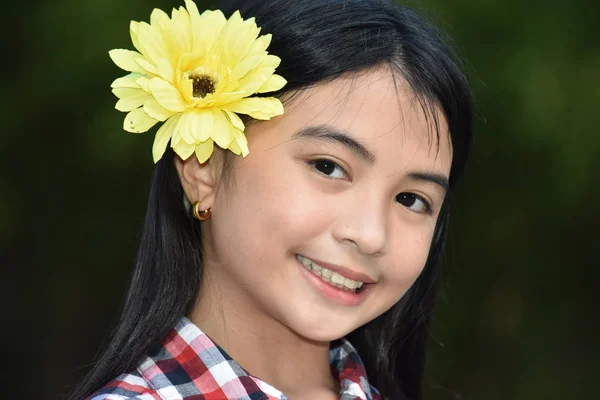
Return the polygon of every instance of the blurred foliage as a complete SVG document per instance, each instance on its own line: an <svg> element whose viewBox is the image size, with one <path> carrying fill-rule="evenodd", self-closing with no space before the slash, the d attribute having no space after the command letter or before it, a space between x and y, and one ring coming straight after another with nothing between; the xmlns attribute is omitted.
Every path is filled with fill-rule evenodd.
<svg viewBox="0 0 600 400"><path fill-rule="evenodd" d="M600 51L600 3L589 0L559 1L411 0L413 6L426 12L449 34L466 61L478 106L476 141L470 167L456 197L442 295L434 318L428 376L428 399L567 399L595 397L594 380L600 373L593 357L598 354L599 323L594 303L600 279L595 241L600 223L599 157ZM60 398L80 378L113 327L135 257L152 167L150 152L153 135L134 136L121 131L123 115L113 109L115 99L108 86L121 72L111 62L106 52L113 47L130 47L129 20L147 20L152 7L170 9L181 1L155 0L28 1L25 6L4 5L0 28L4 77L0 97L0 113L3 129L0 139L0 263L3 267L3 356L11 362L3 392L3 398Z"/></svg>

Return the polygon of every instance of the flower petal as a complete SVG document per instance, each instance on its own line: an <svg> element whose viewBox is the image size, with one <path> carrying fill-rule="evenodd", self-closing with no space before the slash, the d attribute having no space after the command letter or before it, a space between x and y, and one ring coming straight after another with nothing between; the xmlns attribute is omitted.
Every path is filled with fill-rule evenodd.
<svg viewBox="0 0 600 400"><path fill-rule="evenodd" d="M234 127L235 128L243 132L245 128L245 126L243 122L237 114L228 110L224 109L223 111L226 113L230 121Z"/></svg>
<svg viewBox="0 0 600 400"><path fill-rule="evenodd" d="M114 49L109 51L109 56L118 67L124 70L132 72L136 72L144 74L147 72L135 61L138 59L143 57L139 52L123 49Z"/></svg>
<svg viewBox="0 0 600 400"><path fill-rule="evenodd" d="M239 11L235 11L229 19L223 29L219 38L222 59L226 65L234 65L240 60L244 58L250 51L260 31L255 22L254 18L250 18L246 20L242 19Z"/></svg>
<svg viewBox="0 0 600 400"><path fill-rule="evenodd" d="M271 77L266 83L257 90L257 93L261 93L277 91L281 89L287 84L287 80L286 80L282 77L279 75L274 74Z"/></svg>
<svg viewBox="0 0 600 400"><path fill-rule="evenodd" d="M241 131L240 134L236 137L236 141L239 146L240 146L242 154L242 157L246 157L249 153L248 143L247 138Z"/></svg>
<svg viewBox="0 0 600 400"><path fill-rule="evenodd" d="M273 76L275 69L281 61L279 57L267 55L259 65L251 71L240 81L238 90L248 95L254 94Z"/></svg>
<svg viewBox="0 0 600 400"><path fill-rule="evenodd" d="M152 99L151 96L141 89L123 88L115 88L111 91L120 99L116 104L115 108L120 111L127 112L131 111L140 107L147 101Z"/></svg>
<svg viewBox="0 0 600 400"><path fill-rule="evenodd" d="M159 78L152 78L148 84L148 86L157 102L164 108L173 112L182 112L185 108L185 104L178 90L171 84Z"/></svg>
<svg viewBox="0 0 600 400"><path fill-rule="evenodd" d="M161 59L169 57L169 54L167 45L162 34L157 27L155 27L144 22L140 22L137 28L137 39L140 52L145 55L145 57L156 65Z"/></svg>
<svg viewBox="0 0 600 400"><path fill-rule="evenodd" d="M266 50L270 44L272 40L272 35L270 34L266 34L259 37L258 37L252 46L252 48L249 54L249 56L254 55L260 55L266 52Z"/></svg>
<svg viewBox="0 0 600 400"><path fill-rule="evenodd" d="M140 88L139 82L138 84L136 79L139 79L142 75L138 73L132 73L125 76L118 78L111 83L111 88Z"/></svg>
<svg viewBox="0 0 600 400"><path fill-rule="evenodd" d="M169 82L174 82L174 69L173 67L167 58L162 58L156 61L157 75Z"/></svg>
<svg viewBox="0 0 600 400"><path fill-rule="evenodd" d="M157 70L156 66L147 61L145 58L140 58L136 59L137 64L150 74L155 75L157 74Z"/></svg>
<svg viewBox="0 0 600 400"><path fill-rule="evenodd" d="M234 138L230 144L228 148L228 149L236 155L241 155L241 149L236 140Z"/></svg>
<svg viewBox="0 0 600 400"><path fill-rule="evenodd" d="M194 1L189 0L185 0L185 6L189 14L191 19L194 20L194 18L199 18L200 14L198 9Z"/></svg>
<svg viewBox="0 0 600 400"><path fill-rule="evenodd" d="M195 119L195 110L191 109L185 111L182 115L181 120L179 124L178 133L182 140L188 144L195 145L198 141L194 136L193 128L192 126Z"/></svg>
<svg viewBox="0 0 600 400"><path fill-rule="evenodd" d="M140 87L140 88L146 92L146 93L151 94L151 91L149 87L149 83L152 78L148 78L148 77L144 75L142 76L136 80L136 82Z"/></svg>
<svg viewBox="0 0 600 400"><path fill-rule="evenodd" d="M213 115L213 119L214 127L212 131L211 137L216 143L220 148L227 149L233 138L232 130L234 129L231 123L224 112L219 109L211 109Z"/></svg>
<svg viewBox="0 0 600 400"><path fill-rule="evenodd" d="M229 150L233 152L233 153L237 155L241 155L245 158L249 153L247 139L243 132L234 128L233 139L231 143L230 142Z"/></svg>
<svg viewBox="0 0 600 400"><path fill-rule="evenodd" d="M150 24L155 28L163 27L167 24L169 24L170 20L168 14L163 11L163 10L156 8L152 11L150 18Z"/></svg>
<svg viewBox="0 0 600 400"><path fill-rule="evenodd" d="M198 144L195 149L196 156L201 165L202 164L205 163L210 157L212 154L214 149L214 145L213 140L210 139L206 141Z"/></svg>
<svg viewBox="0 0 600 400"><path fill-rule="evenodd" d="M130 112L129 112L125 118L123 127L126 131L134 133L142 133L147 131L158 122L156 119L152 118L146 114L142 108L139 108Z"/></svg>
<svg viewBox="0 0 600 400"><path fill-rule="evenodd" d="M174 151L181 159L186 160L193 154L196 148L196 144L189 144L182 140L177 142L172 147Z"/></svg>
<svg viewBox="0 0 600 400"><path fill-rule="evenodd" d="M177 148L179 144L181 141L181 135L177 132L176 131L172 137L171 136L171 140L170 144L173 149Z"/></svg>
<svg viewBox="0 0 600 400"><path fill-rule="evenodd" d="M159 161L166 149L168 143L177 127L181 114L179 114L170 118L161 126L156 135L153 145L153 159L155 163Z"/></svg>
<svg viewBox="0 0 600 400"><path fill-rule="evenodd" d="M191 51L192 43L192 32L190 16L184 7L180 7L177 13L175 9L173 11L173 16L170 31L171 42L174 47L174 51L179 54L184 54Z"/></svg>
<svg viewBox="0 0 600 400"><path fill-rule="evenodd" d="M231 80L235 82L241 79L250 71L254 68L263 60L264 56L262 55L252 55L254 56L247 57L236 64L234 68L231 73Z"/></svg>
<svg viewBox="0 0 600 400"><path fill-rule="evenodd" d="M252 97L250 98L245 98L233 103L223 106L224 109L240 114L246 114L256 119L267 120L273 117L283 114L283 106L280 100L272 97L264 98Z"/></svg>
<svg viewBox="0 0 600 400"><path fill-rule="evenodd" d="M177 144L181 140L190 145L194 145L196 141L192 135L190 129L190 115L192 112L192 110L187 110L182 113L180 123L179 121L176 137L177 135Z"/></svg>
<svg viewBox="0 0 600 400"><path fill-rule="evenodd" d="M198 142L203 142L209 139L213 134L214 129L215 129L213 113L207 109L194 109L192 116L190 120L190 131L194 138Z"/></svg>
<svg viewBox="0 0 600 400"><path fill-rule="evenodd" d="M131 21L130 24L130 35L132 42L134 46L139 52L143 54L143 49L140 45L139 38L139 25L140 23L135 21Z"/></svg>
<svg viewBox="0 0 600 400"><path fill-rule="evenodd" d="M153 118L157 119L159 121L164 121L174 115L175 113L167 110L162 107L154 98L150 98L149 100L144 103L144 110L147 114Z"/></svg>
<svg viewBox="0 0 600 400"><path fill-rule="evenodd" d="M193 43L192 52L201 56L205 56L214 45L227 21L223 13L219 10L212 11L208 10L197 16L197 8L194 6L195 11L190 9L190 5L191 1L186 1L186 4L190 13L192 27Z"/></svg>
<svg viewBox="0 0 600 400"><path fill-rule="evenodd" d="M132 73L112 82L113 93L119 98L117 109L128 112L124 122L124 129L131 132L145 132L159 121L165 121L158 131L153 144L153 158L156 163L163 155L169 142L179 157L186 159L195 153L199 162L204 163L213 153L215 144L245 157L249 152L244 123L237 113L242 113L258 119L269 119L283 113L283 106L277 98L248 97L256 93L279 91L287 82L274 71L282 60L266 51L273 37L269 34L260 36L260 29L253 18L244 20L238 10L228 19L219 11L206 11L200 14L193 0L185 0L186 7L175 8L170 15L157 9L152 12L149 23L132 21L129 30L135 51L120 49L111 50L109 54L117 66ZM193 98L193 81L187 78L193 73L214 77L217 84L212 93L200 98Z"/></svg>

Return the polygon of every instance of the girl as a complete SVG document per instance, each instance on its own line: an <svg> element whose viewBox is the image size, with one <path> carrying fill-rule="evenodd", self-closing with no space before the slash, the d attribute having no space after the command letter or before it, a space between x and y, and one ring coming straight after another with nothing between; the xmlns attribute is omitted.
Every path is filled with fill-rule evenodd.
<svg viewBox="0 0 600 400"><path fill-rule="evenodd" d="M169 17L156 9L149 24L132 22L131 35L138 53L118 49L110 53L117 65L133 73L112 83L120 111L128 111L124 129L140 133L161 122L153 149L156 165L137 262L119 324L109 345L72 397L76 399L420 399L429 322L436 293L436 281L447 228L449 193L463 170L471 141L472 107L469 86L443 36L410 9L378 0L242 0L228 2L218 11L200 14L191 0Z"/></svg>

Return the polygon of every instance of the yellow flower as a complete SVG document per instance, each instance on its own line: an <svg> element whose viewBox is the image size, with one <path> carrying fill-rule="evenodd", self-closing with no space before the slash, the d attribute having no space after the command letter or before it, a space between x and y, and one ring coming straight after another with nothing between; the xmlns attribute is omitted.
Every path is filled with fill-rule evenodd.
<svg viewBox="0 0 600 400"><path fill-rule="evenodd" d="M154 8L149 23L131 21L130 32L133 44L138 51L115 49L108 52L115 65L131 73L112 82L113 93L119 98L115 109L128 113L124 121L124 130L135 133L145 132L159 122L164 122L157 132L153 147L154 163L162 157L169 142L177 154L184 160L194 153L202 164L212 155L214 144L246 157L248 150L243 123L237 114L246 114L256 119L266 120L284 113L282 103L274 97L249 97L255 94L276 91L286 84L285 79L273 73L281 59L266 52L272 35L262 35L253 18L244 21L236 11L228 21L221 11L207 11L201 14L193 1L185 0L186 6L172 11L171 18L161 10Z"/></svg>

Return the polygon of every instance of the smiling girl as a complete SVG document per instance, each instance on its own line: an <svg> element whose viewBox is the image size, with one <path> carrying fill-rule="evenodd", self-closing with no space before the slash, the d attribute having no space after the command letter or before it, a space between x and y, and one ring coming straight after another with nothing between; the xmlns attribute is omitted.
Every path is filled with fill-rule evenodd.
<svg viewBox="0 0 600 400"><path fill-rule="evenodd" d="M429 322L436 293L436 280L447 227L450 192L464 168L471 139L472 110L469 87L450 49L438 32L409 9L378 0L228 1L219 11L200 14L190 0L170 17L155 9L150 24L132 23L132 38L139 53L118 50L110 53L117 65L133 73L113 83L120 111L128 111L124 129L139 133L162 121L154 146L155 169L137 262L122 314L110 344L72 398L81 399L420 399Z"/></svg>

